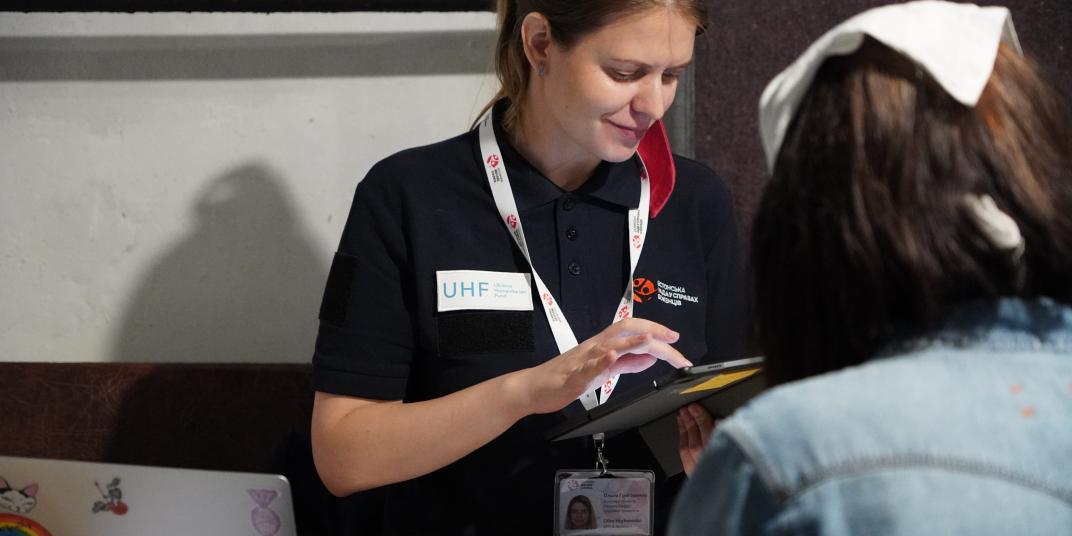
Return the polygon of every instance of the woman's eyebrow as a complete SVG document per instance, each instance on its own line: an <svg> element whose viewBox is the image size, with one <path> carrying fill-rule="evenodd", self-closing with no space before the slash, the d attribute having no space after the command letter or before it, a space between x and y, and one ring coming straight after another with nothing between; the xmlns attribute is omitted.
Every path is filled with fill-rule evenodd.
<svg viewBox="0 0 1072 536"><path fill-rule="evenodd" d="M626 63L631 64L637 67L649 69L653 66L642 61L620 58L611 58L611 62ZM693 63L693 59L690 58L688 61L680 64L668 67L667 70L684 70Z"/></svg>

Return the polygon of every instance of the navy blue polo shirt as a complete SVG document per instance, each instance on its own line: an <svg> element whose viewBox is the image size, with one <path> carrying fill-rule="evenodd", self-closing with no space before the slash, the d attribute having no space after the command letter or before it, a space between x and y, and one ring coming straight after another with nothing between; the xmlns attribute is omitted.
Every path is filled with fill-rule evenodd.
<svg viewBox="0 0 1072 536"><path fill-rule="evenodd" d="M439 143L400 152L376 164L359 184L325 290L313 364L313 388L319 391L366 398L412 402L437 398L500 375L542 363L559 353L534 289L532 311L437 311L436 272L450 269L526 273L532 271L499 218L482 165L476 130ZM640 188L638 162L602 163L584 185L571 193L558 188L522 157L496 129L535 268L559 302L579 342L609 326L626 284L634 285L634 316L654 320L682 333L675 347L696 364L742 356L744 313L740 250L730 190L711 170L691 160L676 156L677 182L672 196L657 217L652 219L634 281L629 281L626 224L628 210L638 205ZM593 467L595 457L588 439L548 443L545 431L582 407L576 400L561 413L525 417L494 441L443 469L388 488L384 522L385 534L549 534L553 524L553 482L556 469ZM658 469L637 434L624 434L608 440L607 452L614 468ZM661 361L644 373L622 376L616 394L670 371ZM659 526L673 497L657 489Z"/></svg>

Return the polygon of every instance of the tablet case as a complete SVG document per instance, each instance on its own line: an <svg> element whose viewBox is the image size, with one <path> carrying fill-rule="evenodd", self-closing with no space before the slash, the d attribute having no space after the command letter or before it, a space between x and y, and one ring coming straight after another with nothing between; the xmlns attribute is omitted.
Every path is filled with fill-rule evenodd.
<svg viewBox="0 0 1072 536"><path fill-rule="evenodd" d="M761 375L762 356L680 369L654 381L650 385L637 388L613 397L606 403L566 421L550 431L549 438L554 441L640 427L664 416L674 413L678 408L693 402L702 402L716 417L728 415L742 403L759 391L762 382L750 381Z"/></svg>
<svg viewBox="0 0 1072 536"><path fill-rule="evenodd" d="M636 428L649 447L665 475L671 476L683 471L678 451L678 435L676 413L679 408L693 402L701 403L715 418L726 417L764 389L765 383L762 371L763 357L754 357L681 369L641 387L626 392L612 398L606 403L568 420L550 431L548 437L553 441Z"/></svg>

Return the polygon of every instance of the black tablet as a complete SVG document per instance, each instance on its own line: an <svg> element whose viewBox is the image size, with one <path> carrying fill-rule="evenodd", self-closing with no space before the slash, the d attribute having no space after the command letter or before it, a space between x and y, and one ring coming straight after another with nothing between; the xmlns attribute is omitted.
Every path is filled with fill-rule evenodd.
<svg viewBox="0 0 1072 536"><path fill-rule="evenodd" d="M693 402L700 402L716 417L727 416L763 388L762 371L763 357L749 358L678 369L646 386L642 386L623 393L616 393L605 403L561 424L550 431L548 437L554 441L639 427L675 412L681 407Z"/></svg>

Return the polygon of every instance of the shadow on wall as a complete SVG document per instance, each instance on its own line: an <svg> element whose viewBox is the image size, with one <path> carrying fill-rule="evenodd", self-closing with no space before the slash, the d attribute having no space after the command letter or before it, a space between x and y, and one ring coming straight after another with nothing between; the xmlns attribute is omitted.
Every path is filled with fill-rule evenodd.
<svg viewBox="0 0 1072 536"><path fill-rule="evenodd" d="M236 168L209 182L195 200L195 228L153 264L133 295L114 340L113 361L194 362L298 362L309 359L315 338L319 305L327 272L326 255L318 252L297 221L296 213L287 197L283 179L262 165L248 164Z"/></svg>

